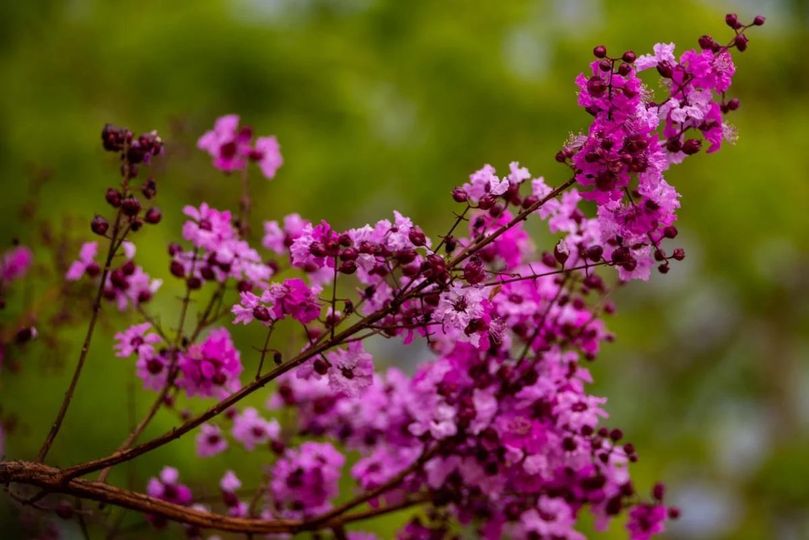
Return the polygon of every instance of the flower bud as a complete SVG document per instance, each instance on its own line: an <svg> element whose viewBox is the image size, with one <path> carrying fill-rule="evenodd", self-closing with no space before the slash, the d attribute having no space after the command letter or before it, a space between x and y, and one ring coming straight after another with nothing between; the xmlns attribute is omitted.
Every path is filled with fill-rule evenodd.
<svg viewBox="0 0 809 540"><path fill-rule="evenodd" d="M121 208L124 214L128 216L133 217L139 213L141 209L141 205L138 199L130 196L122 201Z"/></svg>
<svg viewBox="0 0 809 540"><path fill-rule="evenodd" d="M410 241L416 246L424 246L426 243L426 236L422 230L417 227L413 227L409 232L408 237Z"/></svg>
<svg viewBox="0 0 809 540"><path fill-rule="evenodd" d="M466 202L468 199L468 195L465 190L461 187L455 187L452 192L452 196L454 201L460 203Z"/></svg>
<svg viewBox="0 0 809 540"><path fill-rule="evenodd" d="M153 207L148 209L143 219L148 223L152 224L156 224L160 222L162 217L161 211L157 207Z"/></svg>
<svg viewBox="0 0 809 540"><path fill-rule="evenodd" d="M271 317L270 313L266 307L262 306L256 306L253 310L253 317L261 322L265 322L270 321Z"/></svg>
<svg viewBox="0 0 809 540"><path fill-rule="evenodd" d="M105 235L109 228L109 223L103 216L97 215L91 220L91 230L96 234L101 236Z"/></svg>
<svg viewBox="0 0 809 540"><path fill-rule="evenodd" d="M766 19L764 16L759 15L755 17L753 21L753 25L757 26L761 26L765 23Z"/></svg>
<svg viewBox="0 0 809 540"><path fill-rule="evenodd" d="M587 89L589 94L595 97L599 97L603 95L607 89L607 85L600 77L592 76L587 82Z"/></svg>
<svg viewBox="0 0 809 540"><path fill-rule="evenodd" d="M111 187L107 189L105 194L105 198L108 203L115 208L120 207L122 199L122 194L116 189Z"/></svg>
<svg viewBox="0 0 809 540"><path fill-rule="evenodd" d="M605 46L601 45L597 45L599 46L594 47L593 52L594 56L598 58L605 58L607 54L607 50Z"/></svg>
<svg viewBox="0 0 809 540"><path fill-rule="evenodd" d="M738 29L742 26L738 19L737 14L733 13L728 13L725 17L725 21L728 26L734 29Z"/></svg>
<svg viewBox="0 0 809 540"><path fill-rule="evenodd" d="M700 150L702 142L698 139L689 139L684 142L682 146L682 150L685 154L690 155L696 154Z"/></svg>
<svg viewBox="0 0 809 540"><path fill-rule="evenodd" d="M148 178L142 187L141 191L146 199L151 199L155 197L157 193L157 188L155 180L152 178Z"/></svg>
<svg viewBox="0 0 809 540"><path fill-rule="evenodd" d="M744 52L747 49L748 39L744 34L740 34L735 37L734 42L735 45L740 52Z"/></svg>
<svg viewBox="0 0 809 540"><path fill-rule="evenodd" d="M170 264L170 273L174 276L182 279L185 275L185 271L184 267L180 261L174 260Z"/></svg>
<svg viewBox="0 0 809 540"><path fill-rule="evenodd" d="M635 61L637 57L633 50L627 50L627 51L623 53L622 58L623 61L630 64L634 62Z"/></svg>
<svg viewBox="0 0 809 540"><path fill-rule="evenodd" d="M698 42L702 50L709 50L714 48L715 42L711 36L706 34L699 38Z"/></svg>
<svg viewBox="0 0 809 540"><path fill-rule="evenodd" d="M352 274L356 272L357 268L356 262L352 260L346 260L348 261L343 261L340 265L338 269L340 273L347 274Z"/></svg>

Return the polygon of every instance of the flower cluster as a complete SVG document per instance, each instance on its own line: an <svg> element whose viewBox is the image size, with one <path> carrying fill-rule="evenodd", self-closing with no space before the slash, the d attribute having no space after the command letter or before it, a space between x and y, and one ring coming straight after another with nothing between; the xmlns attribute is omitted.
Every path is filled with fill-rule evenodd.
<svg viewBox="0 0 809 540"><path fill-rule="evenodd" d="M201 136L197 144L199 148L209 153L213 160L214 167L225 172L231 172L245 169L249 161L257 163L263 174L267 179L272 179L284 162L280 152L280 146L275 136L257 137L253 142L253 130L248 126L241 126L239 116L231 113L217 119L213 129Z"/></svg>
<svg viewBox="0 0 809 540"><path fill-rule="evenodd" d="M150 278L143 269L134 262L135 252L135 246L132 242L124 241L122 245L125 259L124 263L107 271L103 287L103 298L115 302L121 312L131 306L135 306L149 301L162 284L162 280ZM65 276L67 281L77 281L84 277L95 278L102 272L101 267L97 261L98 249L98 243L94 241L82 244L78 259L71 264Z"/></svg>
<svg viewBox="0 0 809 540"><path fill-rule="evenodd" d="M180 375L177 381L177 386L185 391L189 396L224 397L237 390L241 386L239 376L242 371L242 366L239 351L235 348L228 330L224 328L219 328L211 331L203 342L189 346L187 350L179 354L178 364Z"/></svg>
<svg viewBox="0 0 809 540"><path fill-rule="evenodd" d="M193 246L190 250L184 250L178 243L173 243L168 247L171 256L170 273L176 277L185 279L189 289L199 289L206 282L216 282L223 284L230 279L236 280L241 290L249 290L256 286L266 285L267 281L273 274L273 269L263 262L258 252L239 236L239 232L233 223L230 211L221 211L211 207L206 203L202 203L199 207L187 206L182 210L190 219L184 223L182 231L183 238Z"/></svg>
<svg viewBox="0 0 809 540"><path fill-rule="evenodd" d="M601 530L623 515L632 540L645 540L661 532L680 511L665 504L662 483L644 497L631 481L630 466L639 456L620 428L607 423L606 398L591 393L589 364L612 338L604 319L615 311L607 293L629 279L647 279L656 263L661 274L685 254L680 248L667 252L661 243L678 235L674 225L681 198L662 174L707 143L709 153L720 149L733 133L721 116L739 107L726 97L735 70L730 49L746 50L748 26L728 15L735 38L724 47L706 35L677 59L672 44L657 44L652 54L609 56L604 46L595 47L590 71L577 77L578 103L594 118L587 132L571 139L556 157L573 171L569 179L555 188L514 161L503 174L487 163L451 192L460 207L452 226L435 243L409 218L401 214L356 228L339 230L326 221L311 222L296 214L264 223L263 255L250 244L248 178L238 217L204 203L184 207L183 241L169 245L170 273L185 283L178 325L166 328L142 306L160 287L134 262L135 246L126 238L143 224L161 221L155 207L143 213L132 182L163 146L155 133L134 137L127 129L104 127L103 148L121 155L122 186L108 190L106 199L116 212L113 224L97 215L91 230L109 241L106 256L99 260L100 242L86 242L66 275L67 281L98 278L97 301L73 383L78 379L103 297L116 302L121 310L136 305L143 320L115 334L115 356L136 358L134 370L145 387L158 393L150 413L113 457L79 465L68 472L83 475L131 459L195 430L198 457L249 452L266 463L265 480L248 499L234 470L225 470L209 506L197 504L175 468L166 467L147 483L146 496L119 489L114 494L161 526L168 517L185 523L188 538L201 538L200 522L236 532L277 531L286 534L331 529L336 537L368 540L372 535L344 532L342 524L418 505L429 505L398 532L399 539L444 538L461 527L483 539L584 538L577 528L582 511L590 512ZM221 118L197 143L223 172L245 170L249 161L257 162L268 179L282 163L276 139L254 136L233 114ZM412 374L392 366L383 372L364 343L371 338L395 339L405 345L417 343ZM242 373L249 364L220 320L230 314L246 335L263 334L264 346L256 348L256 378L243 384ZM149 442L131 447L160 408L176 408L184 424ZM2 283L19 278L30 264L31 253L20 247L0 258ZM557 240L545 250L537 248L528 233L525 221L536 216ZM637 73L654 68L662 79L666 97L656 101ZM303 343L274 345L286 323L305 335ZM107 501L103 482L68 483ZM270 415L240 401L264 390ZM154 198L157 184L150 178L139 187L146 199ZM166 511L154 498L201 512ZM196 414L206 397L221 400ZM270 351L276 367L261 371ZM207 284L212 294L206 304L199 291ZM346 504L334 504L339 494L351 497Z"/></svg>
<svg viewBox="0 0 809 540"><path fill-rule="evenodd" d="M305 517L317 515L329 509L331 499L338 494L338 482L341 476L341 469L345 460L344 456L329 443L306 442L298 448L289 450L274 466L271 473L270 491L274 502L273 507L274 513L288 517Z"/></svg>

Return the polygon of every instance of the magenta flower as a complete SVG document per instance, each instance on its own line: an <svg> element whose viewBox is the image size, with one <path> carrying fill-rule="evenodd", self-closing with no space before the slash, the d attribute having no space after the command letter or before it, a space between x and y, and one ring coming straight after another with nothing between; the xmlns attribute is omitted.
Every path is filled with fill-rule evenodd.
<svg viewBox="0 0 809 540"><path fill-rule="evenodd" d="M306 325L320 316L321 307L317 299L316 289L311 288L302 280L298 278L286 279L283 283L273 283L258 296L248 291L240 293L240 302L232 307L231 312L235 315L234 324L248 324L255 319L268 326L288 315Z"/></svg>
<svg viewBox="0 0 809 540"><path fill-rule="evenodd" d="M662 505L640 504L633 507L629 512L629 518L627 524L627 529L630 533L631 540L649 540L651 537L664 531L667 512L666 507Z"/></svg>
<svg viewBox="0 0 809 540"><path fill-rule="evenodd" d="M0 281L10 282L25 275L32 263L33 259L33 255L30 249L25 246L18 246L6 252L0 259Z"/></svg>
<svg viewBox="0 0 809 540"><path fill-rule="evenodd" d="M197 143L198 148L209 153L213 159L213 166L225 172L230 172L243 169L246 165L250 150L250 142L252 138L252 129L239 127L239 115L231 114L220 117L216 120L213 130L207 132L201 136Z"/></svg>
<svg viewBox="0 0 809 540"><path fill-rule="evenodd" d="M245 169L249 160L258 163L263 175L268 179L272 179L283 163L283 159L280 152L280 146L275 136L258 137L253 145L253 133L251 128L247 126L240 126L240 119L238 115L231 114L220 117L216 120L214 128L201 136L197 143L198 148L207 152L212 158L214 167L226 173Z"/></svg>
<svg viewBox="0 0 809 540"><path fill-rule="evenodd" d="M114 348L118 357L125 358L138 353L141 347L150 347L161 340L160 336L154 333L149 332L152 328L151 324L147 322L138 325L134 325L122 332L116 333L114 337L116 341Z"/></svg>
<svg viewBox="0 0 809 540"><path fill-rule="evenodd" d="M331 352L326 355L331 365L328 370L329 385L335 392L352 396L358 396L371 385L373 378L373 357L365 351L362 342L352 342L346 349L342 349Z"/></svg>
<svg viewBox="0 0 809 540"><path fill-rule="evenodd" d="M143 382L145 388L156 391L160 391L164 387L168 380L170 360L168 351L156 351L150 346L139 346L138 357L136 363L136 374Z"/></svg>
<svg viewBox="0 0 809 540"><path fill-rule="evenodd" d="M435 321L440 323L443 331L447 336L478 345L480 331L484 327L476 328L483 318L485 314L484 302L486 293L482 288L466 287L456 284L442 295L433 317Z"/></svg>
<svg viewBox="0 0 809 540"><path fill-rule="evenodd" d="M222 398L239 389L241 385L239 378L242 368L239 351L235 348L229 332L224 328L219 328L211 331L208 336L202 343L191 345L186 352L180 354L178 364L180 375L177 381L177 386L185 390L189 396L212 396Z"/></svg>
<svg viewBox="0 0 809 540"><path fill-rule="evenodd" d="M242 483L233 471L227 470L220 481L220 488L222 492L223 500L228 509L228 515L235 517L246 517L249 510L249 505L245 502L240 500L236 493L241 488Z"/></svg>
<svg viewBox="0 0 809 540"><path fill-rule="evenodd" d="M278 170L283 164L283 159L280 150L280 146L275 136L257 137L255 147L250 154L251 159L257 162L265 178L270 179L274 178Z"/></svg>
<svg viewBox="0 0 809 540"><path fill-rule="evenodd" d="M235 417L232 430L233 437L243 445L246 450L251 451L259 445L264 445L273 440L277 440L280 434L280 425L275 419L268 421L261 417L255 408L248 407Z"/></svg>
<svg viewBox="0 0 809 540"><path fill-rule="evenodd" d="M337 496L339 489L338 483L345 457L329 443L307 442L296 449L290 449L276 462L271 474L270 491L282 517L293 518L301 518L319 514L331 508L331 499Z"/></svg>
<svg viewBox="0 0 809 540"><path fill-rule="evenodd" d="M147 494L152 497L158 498L176 504L186 506L191 504L192 500L192 494L190 489L186 485L179 483L179 474L176 468L166 466L163 468L158 477L153 477L149 479L147 486Z"/></svg>
<svg viewBox="0 0 809 540"><path fill-rule="evenodd" d="M183 238L198 248L214 252L220 249L223 245L237 237L237 232L232 224L230 211L220 211L211 207L205 201L197 208L189 205L183 208L183 213L192 218L183 224Z"/></svg>
<svg viewBox="0 0 809 540"><path fill-rule="evenodd" d="M86 274L90 277L96 277L100 272L100 267L95 261L98 249L98 243L94 241L82 244L79 254L79 258L71 264L65 277L69 281L74 281L78 280Z"/></svg>
<svg viewBox="0 0 809 540"><path fill-rule="evenodd" d="M226 450L228 446L228 442L223 435L221 429L213 424L205 423L200 426L200 431L196 438L196 445L197 455L201 457L210 457L218 454Z"/></svg>

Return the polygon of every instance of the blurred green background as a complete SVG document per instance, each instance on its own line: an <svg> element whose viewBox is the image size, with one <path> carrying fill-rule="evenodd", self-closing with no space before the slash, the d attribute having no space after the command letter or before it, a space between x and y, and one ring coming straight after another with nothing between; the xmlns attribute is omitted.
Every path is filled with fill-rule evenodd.
<svg viewBox="0 0 809 540"><path fill-rule="evenodd" d="M394 208L414 217L429 234L439 235L451 220L449 190L485 162L502 169L515 159L555 184L566 173L552 157L567 136L586 127L589 116L575 106L574 76L590 62L592 45L646 52L657 41L675 41L681 51L704 33L727 36L722 14L737 10L744 21L761 12L768 24L752 32L750 51L737 56L738 75L732 91L743 105L730 119L739 130L739 142L715 155L699 155L668 174L684 197L679 226L687 260L647 284L635 282L617 294L618 314L608 323L618 336L594 365L597 393L609 396L610 424L621 425L642 456L633 473L643 490L659 479L668 483L670 501L683 507L684 517L670 528L667 539L809 539L809 229L809 72L806 68L809 6L805 0L752 2L545 0L499 2L330 0L137 1L33 0L0 5L0 238L5 248L14 236L35 247L38 263L47 265L49 253L37 249L38 229L19 216L37 178L49 178L36 193L40 214L63 231L75 222L73 241L89 239L88 218L104 210L103 190L116 182L116 160L101 150L98 132L105 121L162 134L168 148L156 171L164 222L139 236L139 260L154 276L167 277L165 244L179 237L182 204L206 200L235 208L238 181L217 174L193 144L220 114L236 112L260 134L278 135L286 162L274 182L253 179L255 217L277 218L292 211L345 228L388 216ZM111 333L128 321L109 310L70 413L49 460L64 465L109 452L128 432L132 363L111 357ZM5 367L0 380L0 415L10 428L8 457L32 457L57 407L84 330L76 329L57 348L34 343L15 374ZM188 437L115 472L114 481L139 487L166 462L176 464L191 487L220 476L232 462L188 460L194 438ZM0 537L22 538L17 511L3 498L0 509ZM179 289L171 281L152 309L167 321L175 319ZM171 427L177 418L161 412L149 435ZM15 297L0 320L7 325L20 311L21 297ZM251 455L239 470L259 470L261 460ZM152 397L138 390L135 407L144 410ZM384 537L398 517L371 527ZM66 538L79 537L75 525L59 522ZM130 538L155 537L151 531L135 529ZM599 538L623 538L619 526ZM256 486L258 478L242 477L246 487ZM243 331L241 337L256 343L260 337Z"/></svg>

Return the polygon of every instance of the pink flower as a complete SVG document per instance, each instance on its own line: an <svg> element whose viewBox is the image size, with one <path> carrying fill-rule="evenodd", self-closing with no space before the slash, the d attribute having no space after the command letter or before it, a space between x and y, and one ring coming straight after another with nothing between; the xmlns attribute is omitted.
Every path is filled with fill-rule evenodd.
<svg viewBox="0 0 809 540"><path fill-rule="evenodd" d="M154 351L151 346L140 346L138 353L138 358L136 362L136 374L143 382L145 388L156 391L161 390L165 385L168 379L170 362L169 353L165 351Z"/></svg>
<svg viewBox="0 0 809 540"><path fill-rule="evenodd" d="M675 43L658 43L653 46L653 54L642 55L637 58L634 65L639 72L651 68L656 67L662 63L665 63L673 67L676 63L676 59L673 53L675 48Z"/></svg>
<svg viewBox="0 0 809 540"><path fill-rule="evenodd" d="M225 472L220 482L220 488L222 492L224 502L228 508L228 515L235 517L244 517L248 515L249 507L247 503L239 499L236 493L240 488L242 484L234 472L230 470Z"/></svg>
<svg viewBox="0 0 809 540"><path fill-rule="evenodd" d="M272 420L268 421L260 416L255 408L250 407L243 409L243 412L235 417L232 430L232 434L235 439L242 443L246 450L251 451L257 446L265 444L272 440L277 440L280 434L280 426L276 420Z"/></svg>
<svg viewBox="0 0 809 540"><path fill-rule="evenodd" d="M225 172L230 172L242 169L246 166L246 159L250 151L250 141L252 137L252 131L248 128L239 128L239 115L231 114L220 117L216 120L213 130L207 132L201 136L197 143L198 148L208 152L213 159L213 166Z"/></svg>
<svg viewBox="0 0 809 540"><path fill-rule="evenodd" d="M213 424L205 423L200 426L200 431L197 436L196 443L197 454L201 457L210 457L220 453L227 449L228 443L219 427Z"/></svg>
<svg viewBox="0 0 809 540"><path fill-rule="evenodd" d="M0 258L0 281L4 281L9 282L24 276L32 264L33 259L33 255L30 249L25 246L18 246L3 254L2 258Z"/></svg>
<svg viewBox="0 0 809 540"><path fill-rule="evenodd" d="M482 320L485 314L484 302L486 294L482 288L470 287L455 284L449 290L442 294L438 305L432 318L441 324L443 331L449 336L478 345L479 333L477 326Z"/></svg>
<svg viewBox="0 0 809 540"><path fill-rule="evenodd" d="M319 318L321 308L318 302L315 290L311 288L302 280L298 278L292 278L280 283L273 283L258 296L248 291L240 293L240 303L233 306L231 310L235 316L234 323L239 324L247 324L256 319L268 326L288 315L305 324Z"/></svg>
<svg viewBox="0 0 809 540"><path fill-rule="evenodd" d="M239 351L235 347L229 333L225 328L219 328L211 331L207 338L200 344L192 344L186 352L180 354L178 365L180 370L180 376L177 382L177 386L186 390L188 396L213 396L222 398L239 389L240 384L239 376L243 368L241 363Z"/></svg>
<svg viewBox="0 0 809 540"><path fill-rule="evenodd" d="M86 274L91 277L97 276L100 272L100 267L95 261L98 249L98 243L94 241L82 244L80 251L78 260L74 261L71 265L65 277L69 281L74 281L78 280Z"/></svg>
<svg viewBox="0 0 809 540"><path fill-rule="evenodd" d="M638 504L629 511L629 518L627 524L627 529L630 533L631 540L647 540L665 530L665 523L667 512L665 506L661 505L642 504Z"/></svg>
<svg viewBox="0 0 809 540"><path fill-rule="evenodd" d="M326 355L331 364L328 370L329 385L335 392L351 396L358 396L365 389L371 385L373 378L373 357L365 351L361 342L351 342L347 348L334 351Z"/></svg>
<svg viewBox="0 0 809 540"><path fill-rule="evenodd" d="M239 126L240 120L238 115L232 114L220 117L216 120L214 128L201 136L197 143L198 148L207 152L212 157L214 167L226 173L244 169L247 165L248 160L257 162L264 176L271 180L284 162L280 152L280 146L275 136L258 137L252 147L253 132L249 126Z"/></svg>
<svg viewBox="0 0 809 540"><path fill-rule="evenodd" d="M179 483L179 474L177 469L168 466L163 468L158 477L153 477L149 479L147 486L147 494L152 497L158 498L176 504L186 506L192 502L192 494L190 489L186 485Z"/></svg>
<svg viewBox="0 0 809 540"><path fill-rule="evenodd" d="M520 524L525 533L533 533L540 538L563 538L567 540L585 540L585 536L573 529L575 522L575 517L569 504L560 498L552 498L542 495L539 499L536 509L529 510L521 515ZM532 537L527 534L526 537Z"/></svg>
<svg viewBox="0 0 809 540"><path fill-rule="evenodd" d="M331 508L330 500L339 494L339 481L342 467L345 461L344 456L329 443L307 442L296 449L290 449L276 462L271 474L270 491L281 516L291 518L300 518L319 514Z"/></svg>
<svg viewBox="0 0 809 540"><path fill-rule="evenodd" d="M138 325L134 325L122 332L116 333L114 337L116 341L114 348L118 357L124 358L138 353L140 347L150 347L161 340L160 336L154 333L150 333L152 325L147 322Z"/></svg>
<svg viewBox="0 0 809 540"><path fill-rule="evenodd" d="M274 178L278 169L283 165L283 159L280 150L280 146L275 136L258 137L255 144L255 147L251 154L251 158L257 162L265 178L270 179Z"/></svg>
<svg viewBox="0 0 809 540"><path fill-rule="evenodd" d="M484 167L470 175L470 181L464 184L463 188L471 202L477 203L485 195L499 196L503 194L508 190L510 183L508 179L502 180L495 175L495 168L487 164Z"/></svg>
<svg viewBox="0 0 809 540"><path fill-rule="evenodd" d="M183 212L192 219L183 224L183 238L192 243L195 247L211 251L217 251L227 242L236 238L237 233L231 222L231 211L218 211L204 202L197 208L189 205L184 207Z"/></svg>

